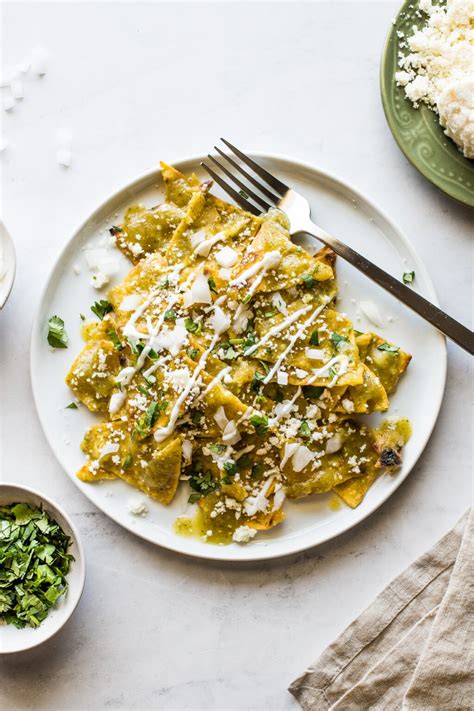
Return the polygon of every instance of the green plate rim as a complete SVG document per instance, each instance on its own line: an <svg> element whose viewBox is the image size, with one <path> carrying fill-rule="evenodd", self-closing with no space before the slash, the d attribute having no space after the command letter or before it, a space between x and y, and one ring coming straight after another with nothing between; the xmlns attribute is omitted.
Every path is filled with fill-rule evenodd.
<svg viewBox="0 0 474 711"><path fill-rule="evenodd" d="M396 142L402 152L408 160L419 172L426 179L442 192L458 202L469 207L474 208L474 189L470 190L468 186L462 187L429 168L416 154L401 136L393 107L389 100L390 92L398 90L403 93L403 88L396 88L393 71L387 67L389 52L393 51L391 46L395 43L394 52L399 50L399 42L396 33L399 28L402 14L413 7L417 0L405 0L388 29L383 48L380 66L380 89L382 105L387 123ZM408 113L416 112L421 114L423 122L427 125L429 132L440 148L444 150L445 155L449 156L449 160L457 163L461 160L463 166L472 172L472 181L474 185L474 162L464 157L449 137L446 136L437 119L435 113L425 106L415 109L407 98L401 93L401 97L404 102L404 107ZM442 136L449 143L442 146L439 142ZM386 78L388 73L390 74L390 81Z"/></svg>

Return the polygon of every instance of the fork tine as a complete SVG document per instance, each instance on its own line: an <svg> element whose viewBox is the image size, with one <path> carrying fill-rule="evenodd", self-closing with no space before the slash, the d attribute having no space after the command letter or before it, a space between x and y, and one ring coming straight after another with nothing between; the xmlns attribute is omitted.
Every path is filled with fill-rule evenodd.
<svg viewBox="0 0 474 711"><path fill-rule="evenodd" d="M224 166L220 163L212 156L208 154L208 158L233 182L240 187L243 191L266 211L268 211L271 206L235 176Z"/></svg>
<svg viewBox="0 0 474 711"><path fill-rule="evenodd" d="M261 215L261 210L260 210L246 199L238 192L224 181L215 171L203 162L201 162L201 165L215 181L239 206L257 216Z"/></svg>
<svg viewBox="0 0 474 711"><path fill-rule="evenodd" d="M250 182L272 201L277 204L280 198L280 197L271 192L267 187L262 184L257 180L240 165L227 154L222 151L218 146L214 146L215 150Z"/></svg>
<svg viewBox="0 0 474 711"><path fill-rule="evenodd" d="M269 172L255 162L225 139L221 137L221 141L236 155L247 165L250 167L274 189L282 197L289 189L289 187L269 173Z"/></svg>

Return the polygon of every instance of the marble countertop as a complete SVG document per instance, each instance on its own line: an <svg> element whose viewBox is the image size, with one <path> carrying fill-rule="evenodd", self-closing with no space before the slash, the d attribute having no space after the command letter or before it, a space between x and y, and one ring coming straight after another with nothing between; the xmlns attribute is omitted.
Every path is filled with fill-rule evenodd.
<svg viewBox="0 0 474 711"><path fill-rule="evenodd" d="M0 707L12 709L202 709L277 710L297 707L285 688L369 602L393 578L455 523L470 502L472 452L466 411L471 378L469 357L450 344L446 394L436 429L418 465L392 498L363 524L327 544L296 556L266 563L225 565L188 559L145 543L107 519L76 489L55 460L43 436L33 405L28 364L30 329L37 302L52 261L76 225L106 196L165 157L168 161L207 150L223 132L250 149L293 155L341 177L377 202L411 239L432 275L442 307L465 323L470 320L472 213L437 191L412 168L397 148L385 122L379 96L378 69L384 37L397 6L395 2L167 3L19 3L3 4L3 65L17 64L39 43L51 54L46 76L25 81L25 96L10 113L2 112L3 133L10 145L0 157L4 219L17 244L18 270L14 292L0 316L0 389L1 478L39 487L70 511L83 536L87 561L86 589L75 615L58 635L38 650L0 660ZM73 133L71 168L57 165L58 132L65 129Z"/></svg>

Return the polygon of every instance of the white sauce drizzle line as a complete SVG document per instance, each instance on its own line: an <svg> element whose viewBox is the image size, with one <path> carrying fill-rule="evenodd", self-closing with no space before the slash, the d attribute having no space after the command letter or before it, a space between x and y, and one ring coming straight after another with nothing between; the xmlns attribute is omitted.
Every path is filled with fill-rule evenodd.
<svg viewBox="0 0 474 711"><path fill-rule="evenodd" d="M192 376L183 391L175 402L171 412L169 421L166 427L159 428L155 430L154 437L157 442L160 442L167 438L174 431L181 407L195 384L201 371L203 370L207 359L212 350L220 338L219 334L214 335L208 348L203 354L197 364Z"/></svg>
<svg viewBox="0 0 474 711"><path fill-rule="evenodd" d="M290 339L289 344L277 360L263 381L266 385L278 370L282 363L297 341L304 336L307 329L327 305L328 301L325 301L322 305L315 310Z"/></svg>
<svg viewBox="0 0 474 711"><path fill-rule="evenodd" d="M325 376L331 368L337 363L341 363L339 370L333 378L331 382L326 387L333 387L337 381L348 369L348 359L346 355L342 354L337 354L339 355L335 356L323 366L320 369L313 371L311 378L308 380L308 384L310 384L319 377Z"/></svg>
<svg viewBox="0 0 474 711"><path fill-rule="evenodd" d="M219 372L211 381L207 386L201 393L196 400L196 403L200 401L211 391L213 387L221 381L227 373L231 372L231 367L225 367L219 371Z"/></svg>
<svg viewBox="0 0 474 711"><path fill-rule="evenodd" d="M229 282L229 286L237 285L241 285L251 277L259 272L261 272L253 282L246 295L247 300L253 295L265 276L268 269L278 264L281 260L281 253L278 251L273 251L264 256L262 260L245 271L237 278ZM233 318L234 323L238 322L247 304L240 303Z"/></svg>
<svg viewBox="0 0 474 711"><path fill-rule="evenodd" d="M289 326L301 316L307 313L312 308L310 305L295 312L278 324L270 329L260 340L248 348L244 352L244 356L248 356L250 355L267 342L274 336Z"/></svg>
<svg viewBox="0 0 474 711"><path fill-rule="evenodd" d="M225 240L226 236L225 232L219 232L214 235L200 242L197 245L193 250L196 255L207 257L209 254L210 250L214 245L220 241Z"/></svg>
<svg viewBox="0 0 474 711"><path fill-rule="evenodd" d="M261 270L265 274L268 269L277 266L283 257L280 252L276 250L266 253L263 259L253 265L240 274L238 277L229 282L229 286L241 285Z"/></svg>
<svg viewBox="0 0 474 711"><path fill-rule="evenodd" d="M273 425L278 423L280 419L290 413L292 407L297 399L301 394L303 390L299 386L293 397L288 403L285 408L281 408L278 415L271 419L271 424Z"/></svg>
<svg viewBox="0 0 474 711"><path fill-rule="evenodd" d="M147 344L142 351L136 363L135 367L129 369L127 373L120 381L122 387L120 392L112 394L109 403L109 413L114 414L121 408L125 401L127 393L127 387L135 376L142 368L146 358L152 347L152 343L162 326L166 311L176 303L180 297L179 293L171 297L163 308L162 312L156 323L154 328L151 328L151 319L147 317L147 326L149 330L148 334L141 333L134 326L137 320L151 303L154 295L145 300L135 311L127 322L123 330L123 336L128 337L147 338ZM177 266L172 269L173 274L178 275L185 266L179 263ZM156 364L147 370L147 376L159 367Z"/></svg>

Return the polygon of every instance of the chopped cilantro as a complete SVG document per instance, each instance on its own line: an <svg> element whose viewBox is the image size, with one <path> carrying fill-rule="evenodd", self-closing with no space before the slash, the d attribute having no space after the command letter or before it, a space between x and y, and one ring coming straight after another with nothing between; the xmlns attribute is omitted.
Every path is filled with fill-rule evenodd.
<svg viewBox="0 0 474 711"><path fill-rule="evenodd" d="M124 231L122 227L113 225L112 226L109 230L110 234L111 234L114 236L118 233L120 233Z"/></svg>
<svg viewBox="0 0 474 711"><path fill-rule="evenodd" d="M245 305L249 303L250 302L252 298L252 294L251 293L247 293L245 297L243 298L241 303Z"/></svg>
<svg viewBox="0 0 474 711"><path fill-rule="evenodd" d="M385 351L393 353L399 353L399 348L386 342L383 342L383 343L377 346L377 349L381 351Z"/></svg>
<svg viewBox="0 0 474 711"><path fill-rule="evenodd" d="M242 338L233 338L235 339L230 339L229 342L232 345L240 345L244 344L244 339Z"/></svg>
<svg viewBox="0 0 474 711"><path fill-rule="evenodd" d="M191 477L189 483L191 487L198 494L191 494L188 500L189 503L195 503L200 498L207 495L216 489L218 485L216 481L214 480L210 471L207 471L203 473L200 467L196 467L196 469L191 473Z"/></svg>
<svg viewBox="0 0 474 711"><path fill-rule="evenodd" d="M86 319L85 315L81 313L80 312L80 317L82 321L85 321Z"/></svg>
<svg viewBox="0 0 474 711"><path fill-rule="evenodd" d="M197 322L193 321L193 319L189 317L188 316L185 320L185 327L188 332L198 334L200 333L202 328L202 324Z"/></svg>
<svg viewBox="0 0 474 711"><path fill-rule="evenodd" d="M74 401L67 405L65 409L77 410L78 408L78 406Z"/></svg>
<svg viewBox="0 0 474 711"><path fill-rule="evenodd" d="M189 358L190 358L194 361L196 361L199 354L199 353L198 349L194 348L188 348L187 350L187 354Z"/></svg>
<svg viewBox="0 0 474 711"><path fill-rule="evenodd" d="M315 281L314 277L310 274L306 274L308 275L303 275L302 279L304 287L307 289L310 289L314 287Z"/></svg>
<svg viewBox="0 0 474 711"><path fill-rule="evenodd" d="M139 419L135 427L135 433L142 438L148 436L158 417L161 411L167 408L167 401L153 401L148 407L145 413Z"/></svg>
<svg viewBox="0 0 474 711"><path fill-rule="evenodd" d="M305 420L303 420L300 426L298 431L299 435L303 438L307 438L311 436L311 431L308 424Z"/></svg>
<svg viewBox="0 0 474 711"><path fill-rule="evenodd" d="M330 338L331 341L335 348L339 348L340 344L342 343L346 343L348 342L348 338L342 335L335 332L332 332Z"/></svg>
<svg viewBox="0 0 474 711"><path fill-rule="evenodd" d="M284 398L284 392L279 389L277 389L275 397L276 402L279 403L283 402Z"/></svg>
<svg viewBox="0 0 474 711"><path fill-rule="evenodd" d="M211 277L208 279L208 283L210 291L214 293L218 293L216 288L216 284L214 279L215 278Z"/></svg>
<svg viewBox="0 0 474 711"><path fill-rule="evenodd" d="M203 411L197 410L193 410L191 414L191 419L193 423L193 424L198 425L201 421L204 415Z"/></svg>
<svg viewBox="0 0 474 711"><path fill-rule="evenodd" d="M268 419L267 415L263 414L255 414L250 417L250 422L254 427L257 435L262 436L265 434L268 428Z"/></svg>
<svg viewBox="0 0 474 711"><path fill-rule="evenodd" d="M132 462L133 459L131 454L127 454L123 460L122 463L122 468L123 470L127 470L131 466Z"/></svg>
<svg viewBox="0 0 474 711"><path fill-rule="evenodd" d="M208 448L212 453L220 455L224 453L226 450L226 446L223 444L219 444L215 443L209 445Z"/></svg>
<svg viewBox="0 0 474 711"><path fill-rule="evenodd" d="M331 379L336 377L337 375L337 374L336 370L332 367L330 367L328 371L328 374Z"/></svg>
<svg viewBox="0 0 474 711"><path fill-rule="evenodd" d="M91 306L91 311L102 321L105 315L113 311L113 307L111 303L107 300L100 300L96 302Z"/></svg>
<svg viewBox="0 0 474 711"><path fill-rule="evenodd" d="M107 334L117 351L118 350L122 350L124 346L123 345L120 340L116 331L112 330L107 332Z"/></svg>
<svg viewBox="0 0 474 711"><path fill-rule="evenodd" d="M414 283L413 282L415 278L415 274L414 270L409 272L404 272L403 275L403 283L408 284Z"/></svg>
<svg viewBox="0 0 474 711"><path fill-rule="evenodd" d="M67 348L68 340L68 336L65 327L64 321L58 315L53 315L48 322L48 333L47 338L49 345L55 348Z"/></svg>
<svg viewBox="0 0 474 711"><path fill-rule="evenodd" d="M170 321L175 322L176 320L176 313L174 309L170 309L166 311L165 310L164 319L166 321Z"/></svg>
<svg viewBox="0 0 474 711"><path fill-rule="evenodd" d="M68 586L66 578L73 556L67 553L70 543L70 539L56 522L46 512L23 503L0 506L0 619L19 628L27 626L38 627L47 616L50 609L66 591Z"/></svg>
<svg viewBox="0 0 474 711"><path fill-rule="evenodd" d="M317 331L313 331L311 334L310 339L309 341L310 345L318 346L319 344L319 332Z"/></svg>
<svg viewBox="0 0 474 711"><path fill-rule="evenodd" d="M192 504L195 503L201 499L201 494L199 493L194 492L189 496L188 501L188 503Z"/></svg>
<svg viewBox="0 0 474 711"><path fill-rule="evenodd" d="M231 461L225 461L223 465L224 471L225 471L229 474L234 475L237 473L237 466L235 462Z"/></svg>
<svg viewBox="0 0 474 711"><path fill-rule="evenodd" d="M239 356L239 352L234 349L230 343L226 342L226 343L218 345L218 350L222 349L225 351L219 356L223 359L228 360L233 360Z"/></svg>
<svg viewBox="0 0 474 711"><path fill-rule="evenodd" d="M322 386L307 385L302 387L304 397L312 399L318 399L323 392L325 388Z"/></svg>

